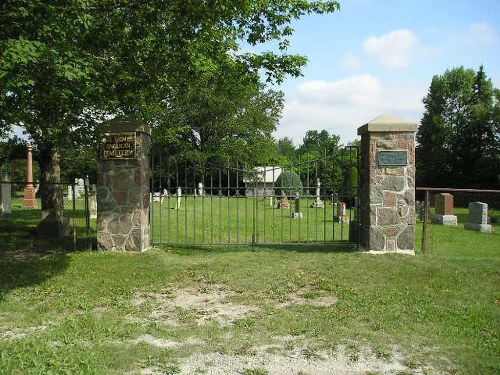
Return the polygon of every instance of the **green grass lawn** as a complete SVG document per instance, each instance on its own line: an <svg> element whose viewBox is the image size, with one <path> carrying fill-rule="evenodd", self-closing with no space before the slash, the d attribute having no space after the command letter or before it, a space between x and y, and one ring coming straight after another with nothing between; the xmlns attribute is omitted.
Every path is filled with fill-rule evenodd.
<svg viewBox="0 0 500 375"><path fill-rule="evenodd" d="M322 209L310 208L315 198L301 198L300 210L303 214L301 219L293 218L294 208L294 200L290 201L291 205L289 209L278 209L275 204L271 206L268 198L227 197L208 196L204 197L182 197L180 209L174 209L176 205L176 197L165 199L161 202L154 202L151 207L152 215L151 221L152 233L152 239L153 243L186 244L210 244L215 245L226 244L249 244L254 243L264 244L299 243L307 242L312 243L322 243L348 241L349 237L349 223L336 223L334 206L327 202ZM347 216L349 220L349 211Z"/></svg>
<svg viewBox="0 0 500 375"><path fill-rule="evenodd" d="M351 367L361 363L367 351L382 362L399 361L404 368L391 372L376 368L352 373L369 374L395 373L404 374L494 374L500 372L500 245L499 232L489 234L465 231L463 227L449 228L432 226L432 248L427 253L414 256L394 255L377 256L336 247L319 245L258 247L182 247L158 248L142 253L70 252L61 246L41 241L30 231L37 219L18 209L10 218L0 217L0 374L178 374L194 356L214 354L253 359L264 349L267 353L289 355L289 361L300 357L315 363L325 354L346 353ZM241 312L226 321L209 309L199 307L214 297L213 309L230 307ZM273 374L264 365L243 365L236 374ZM205 373L218 363L208 360L197 373ZM272 347L280 340L286 341L283 347ZM314 304L323 300L334 301L327 305ZM306 374L298 367L294 374Z"/></svg>

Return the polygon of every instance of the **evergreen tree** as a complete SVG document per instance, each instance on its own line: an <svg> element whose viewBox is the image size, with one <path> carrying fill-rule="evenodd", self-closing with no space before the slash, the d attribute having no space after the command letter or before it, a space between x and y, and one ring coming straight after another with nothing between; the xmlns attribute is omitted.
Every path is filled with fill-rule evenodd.
<svg viewBox="0 0 500 375"><path fill-rule="evenodd" d="M499 135L498 120L494 118L496 105L493 87L482 66L477 72L461 67L448 70L441 76L434 76L428 94L424 99L425 111L417 133L417 178L419 186L430 186L472 188L493 188L498 186Z"/></svg>

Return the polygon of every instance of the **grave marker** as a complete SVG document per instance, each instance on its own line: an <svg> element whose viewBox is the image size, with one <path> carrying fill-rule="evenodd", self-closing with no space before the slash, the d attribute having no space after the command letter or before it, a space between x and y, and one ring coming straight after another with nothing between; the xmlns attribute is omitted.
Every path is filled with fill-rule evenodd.
<svg viewBox="0 0 500 375"><path fill-rule="evenodd" d="M12 214L11 201L11 185L10 181L9 176L6 172L3 179L3 183L1 183L1 207L0 211L2 215Z"/></svg>
<svg viewBox="0 0 500 375"><path fill-rule="evenodd" d="M293 215L293 218L296 219L300 219L303 217L303 213L301 212L300 205L300 195L297 191L295 194L294 204L295 208Z"/></svg>
<svg viewBox="0 0 500 375"><path fill-rule="evenodd" d="M431 221L433 224L437 224L449 226L457 226L457 216L453 215L453 195L446 193L440 193L435 195L435 213L431 213Z"/></svg>
<svg viewBox="0 0 500 375"><path fill-rule="evenodd" d="M316 190L315 201L311 204L311 208L324 208L324 204L321 200L320 191L321 183L319 178L317 178Z"/></svg>
<svg viewBox="0 0 500 375"><path fill-rule="evenodd" d="M490 224L489 225L487 221L488 210L488 206L486 203L478 202L470 202L469 205L469 221L465 225L465 229L483 232L491 232L492 228Z"/></svg>
<svg viewBox="0 0 500 375"><path fill-rule="evenodd" d="M182 192L182 191L181 187L178 187L177 192L176 206L175 209L178 210L181 208Z"/></svg>

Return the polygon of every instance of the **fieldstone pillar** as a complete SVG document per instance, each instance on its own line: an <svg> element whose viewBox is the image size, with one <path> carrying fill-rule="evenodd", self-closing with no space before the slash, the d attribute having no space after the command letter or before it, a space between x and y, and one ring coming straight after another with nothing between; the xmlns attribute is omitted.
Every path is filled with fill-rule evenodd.
<svg viewBox="0 0 500 375"><path fill-rule="evenodd" d="M150 130L148 126L127 118L115 118L102 127L100 135L100 142L97 189L97 241L99 250L116 251L142 251L147 249L150 244L149 214L150 148Z"/></svg>
<svg viewBox="0 0 500 375"><path fill-rule="evenodd" d="M416 124L388 115L382 115L358 128L358 135L361 135L361 169L360 214L361 224L360 243L364 249L377 252L404 252L413 254L415 249L415 138Z"/></svg>

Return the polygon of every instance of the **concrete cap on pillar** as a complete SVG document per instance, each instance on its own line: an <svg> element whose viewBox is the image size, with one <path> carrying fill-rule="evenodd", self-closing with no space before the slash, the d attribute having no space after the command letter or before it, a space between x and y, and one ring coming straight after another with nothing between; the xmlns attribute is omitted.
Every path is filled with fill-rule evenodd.
<svg viewBox="0 0 500 375"><path fill-rule="evenodd" d="M417 127L416 123L399 118L388 114L384 114L379 116L358 128L357 133L359 136L367 132L415 132Z"/></svg>
<svg viewBox="0 0 500 375"><path fill-rule="evenodd" d="M143 123L133 119L123 116L118 116L111 120L101 124L100 129L101 132L124 132L131 131L142 132L151 135L151 130L149 126Z"/></svg>

